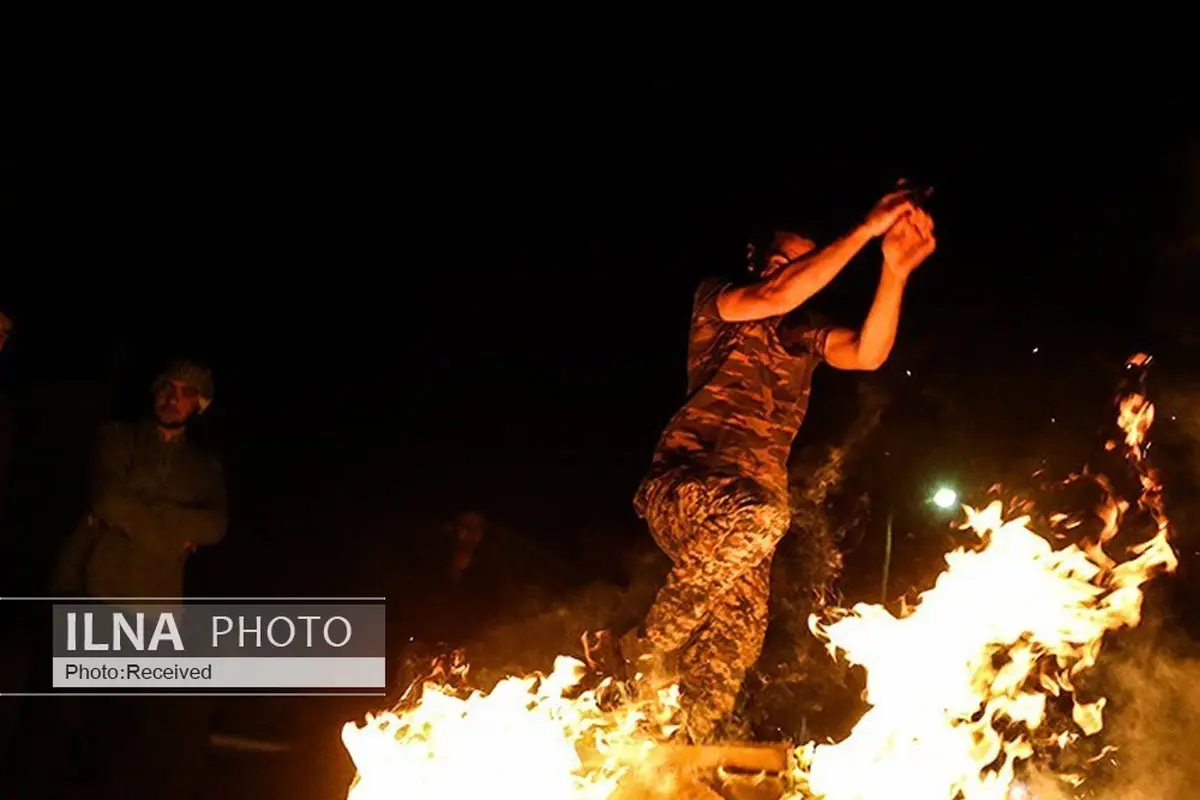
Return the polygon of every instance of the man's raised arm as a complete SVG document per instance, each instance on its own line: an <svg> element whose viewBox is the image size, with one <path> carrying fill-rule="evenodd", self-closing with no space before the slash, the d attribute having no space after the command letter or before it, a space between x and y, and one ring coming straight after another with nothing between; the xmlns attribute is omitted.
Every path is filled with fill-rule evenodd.
<svg viewBox="0 0 1200 800"><path fill-rule="evenodd" d="M717 299L717 308L722 320L729 322L743 322L786 314L798 307L825 287L871 239L884 234L901 218L914 210L907 190L886 195L854 230L825 247L791 260L772 270L768 265L764 279L748 286L727 288Z"/></svg>
<svg viewBox="0 0 1200 800"><path fill-rule="evenodd" d="M843 328L831 330L825 342L824 359L833 367L844 370L874 370L879 368L889 356L895 341L904 289L909 276L936 248L932 219L923 211L919 210L897 223L887 234L883 243L884 263L874 300L860 331Z"/></svg>

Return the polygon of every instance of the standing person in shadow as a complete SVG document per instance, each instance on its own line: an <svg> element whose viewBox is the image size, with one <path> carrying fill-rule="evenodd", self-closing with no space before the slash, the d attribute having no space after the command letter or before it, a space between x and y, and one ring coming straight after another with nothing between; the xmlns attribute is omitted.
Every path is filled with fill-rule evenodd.
<svg viewBox="0 0 1200 800"><path fill-rule="evenodd" d="M213 381L208 368L182 361L171 364L154 382L152 415L138 423L107 423L99 433L93 460L88 511L61 550L52 586L57 596L96 598L122 607L121 598L182 598L186 559L199 547L219 543L226 533L226 493L220 461L195 446L185 433L213 401ZM39 712L52 726L44 737L31 736L34 751L21 761L35 770L54 767L59 783L52 796L90 798L187 798L193 796L201 776L208 735L206 698L162 697L59 698L54 698L55 713ZM48 775L36 775L28 788L43 792Z"/></svg>

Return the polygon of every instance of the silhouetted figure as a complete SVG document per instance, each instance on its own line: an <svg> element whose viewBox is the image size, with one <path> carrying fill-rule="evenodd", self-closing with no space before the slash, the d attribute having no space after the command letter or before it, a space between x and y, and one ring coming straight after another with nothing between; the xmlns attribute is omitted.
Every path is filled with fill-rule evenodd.
<svg viewBox="0 0 1200 800"><path fill-rule="evenodd" d="M446 572L446 576L452 584L460 584L467 570L471 568L474 557L480 544L484 538L487 522L484 516L477 512L469 511L460 513L449 526L453 550Z"/></svg>
<svg viewBox="0 0 1200 800"><path fill-rule="evenodd" d="M89 513L62 549L55 575L55 590L67 594L84 594L95 597L181 597L185 562L197 547L215 544L224 536L226 527L226 498L221 466L214 457L193 447L184 434L188 424L209 405L212 393L211 377L206 369L187 363L175 363L154 385L154 418L136 424L112 423L100 430L93 467Z"/></svg>
<svg viewBox="0 0 1200 800"><path fill-rule="evenodd" d="M208 407L214 393L210 371L189 362L175 362L153 384L153 415L135 424L113 423L102 427L94 455L88 512L62 548L52 582L56 595L94 597L122 606L121 598L177 598L182 596L185 562L195 548L220 542L226 531L226 497L221 467L216 458L196 448L185 435L187 427ZM197 790L207 749L209 703L206 698L156 697L57 698L44 705L29 703L29 736L23 726L20 739L29 752L20 761L38 773L27 777L24 796L99 798L188 798Z"/></svg>
<svg viewBox="0 0 1200 800"><path fill-rule="evenodd" d="M550 588L573 579L571 568L530 538L519 534L503 523L474 510L458 512L443 528L443 534L436 552L438 584L432 594L430 627L427 633L441 640L459 643L476 635L499 618L534 613L540 609Z"/></svg>

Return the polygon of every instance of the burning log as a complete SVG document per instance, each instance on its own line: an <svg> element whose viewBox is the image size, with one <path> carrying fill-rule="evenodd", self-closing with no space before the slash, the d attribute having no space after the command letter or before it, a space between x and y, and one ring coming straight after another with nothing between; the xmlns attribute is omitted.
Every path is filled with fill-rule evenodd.
<svg viewBox="0 0 1200 800"><path fill-rule="evenodd" d="M631 748L611 754L614 759L630 768L610 800L756 800L777 800L784 795L789 774L794 767L793 748L787 744L728 743L702 746L664 744L656 747L647 754L644 748ZM584 759L584 769L604 766Z"/></svg>
<svg viewBox="0 0 1200 800"><path fill-rule="evenodd" d="M664 744L648 749L634 745L624 745L603 756L594 755L584 758L582 764L585 771L600 767L610 760L636 769L659 770L690 770L707 771L724 770L752 774L789 774L795 767L792 746L784 743L732 743L711 745L684 745Z"/></svg>

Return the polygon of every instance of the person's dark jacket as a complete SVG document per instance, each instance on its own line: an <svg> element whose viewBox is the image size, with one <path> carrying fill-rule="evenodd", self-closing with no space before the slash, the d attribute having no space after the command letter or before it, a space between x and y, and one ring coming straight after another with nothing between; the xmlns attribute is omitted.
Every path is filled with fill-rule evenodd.
<svg viewBox="0 0 1200 800"><path fill-rule="evenodd" d="M185 560L197 547L215 544L224 537L227 525L225 484L218 459L195 448L183 436L171 442L163 441L152 423L131 424L113 423L102 428L94 455L88 515L81 521L61 551L53 585L57 593L105 598L134 597L182 597Z"/></svg>

